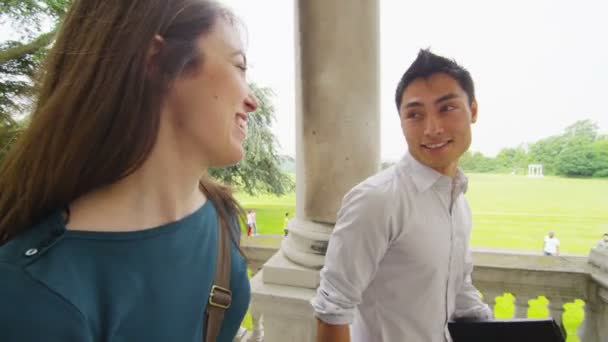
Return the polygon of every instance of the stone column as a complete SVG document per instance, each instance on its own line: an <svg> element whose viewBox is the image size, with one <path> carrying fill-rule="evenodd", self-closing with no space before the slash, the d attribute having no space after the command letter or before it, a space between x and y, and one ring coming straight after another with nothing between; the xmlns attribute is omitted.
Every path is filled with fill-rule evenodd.
<svg viewBox="0 0 608 342"><path fill-rule="evenodd" d="M282 247L283 252L293 262L309 267L318 268L322 267L327 244L342 198L349 189L378 170L380 162L379 48L378 0L353 1L349 0L301 0L297 2L296 29L297 82L296 159L296 216L289 225L289 234Z"/></svg>
<svg viewBox="0 0 608 342"><path fill-rule="evenodd" d="M328 242L342 198L349 189L378 170L380 162L379 45L379 0L297 0L295 5L297 121L296 126L296 216L288 223L289 235L282 243L281 250L270 259L252 281L253 295L264 318L265 342L286 341L314 341L316 323L309 302L319 284L319 270L323 265Z"/></svg>

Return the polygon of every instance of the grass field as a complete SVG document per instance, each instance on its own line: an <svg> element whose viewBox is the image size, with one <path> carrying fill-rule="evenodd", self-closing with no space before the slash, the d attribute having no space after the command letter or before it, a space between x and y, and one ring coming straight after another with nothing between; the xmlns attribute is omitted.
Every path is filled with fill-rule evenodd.
<svg viewBox="0 0 608 342"><path fill-rule="evenodd" d="M467 195L473 214L473 232L471 238L472 246L538 251L542 249L543 238L549 230L553 230L561 243L560 249L562 253L577 254L586 254L599 240L604 232L608 232L608 179L576 179L553 177L538 179L519 176L481 174L471 174ZM256 209L258 230L260 234L282 234L284 213L289 212L292 218L295 210L295 193L280 197L264 195L255 197L244 195L237 196L245 208Z"/></svg>
<svg viewBox="0 0 608 342"><path fill-rule="evenodd" d="M470 176L470 184L467 196L473 212L473 230L471 241L473 246L504 248L524 250L541 250L543 238L549 230L553 230L561 243L560 249L563 253L586 254L600 240L603 233L608 232L608 179L578 179L551 177L537 179L518 176L475 174Z"/></svg>
<svg viewBox="0 0 608 342"><path fill-rule="evenodd" d="M551 229L561 242L560 251L565 254L587 254L608 229L608 179L579 179L552 177L538 178L529 178L522 176L483 174L470 174L467 196L473 213L473 232L471 238L471 246L518 250L541 251L544 237ZM237 196L246 209L256 209L258 230L259 234L283 234L283 220L285 212L289 212L292 218L295 210L295 194L291 193L283 197L263 196L252 197L244 195ZM582 301L578 300L572 303L566 304L567 310L564 316L564 323L569 333L568 342L579 341L574 336L576 328L583 318ZM496 315L503 318L513 317L512 297L507 295L497 300ZM531 302L529 317L547 317L546 299L542 297ZM276 240L269 239L268 244L277 244Z"/></svg>

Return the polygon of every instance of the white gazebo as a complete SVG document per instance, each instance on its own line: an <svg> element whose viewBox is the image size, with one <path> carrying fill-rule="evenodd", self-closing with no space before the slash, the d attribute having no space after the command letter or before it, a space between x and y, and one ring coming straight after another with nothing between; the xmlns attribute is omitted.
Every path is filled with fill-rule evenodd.
<svg viewBox="0 0 608 342"><path fill-rule="evenodd" d="M531 177L540 178L544 177L543 172L543 165L541 164L529 164L528 167L528 177Z"/></svg>

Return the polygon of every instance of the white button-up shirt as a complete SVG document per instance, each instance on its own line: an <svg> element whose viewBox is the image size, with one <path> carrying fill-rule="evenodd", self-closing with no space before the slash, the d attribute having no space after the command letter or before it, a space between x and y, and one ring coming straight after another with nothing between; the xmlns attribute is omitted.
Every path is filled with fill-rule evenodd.
<svg viewBox="0 0 608 342"><path fill-rule="evenodd" d="M335 228L330 239L319 288L312 304L318 318L330 324L351 324L351 341L356 342L442 342L451 340L446 326L449 320L463 318L483 320L492 318L492 311L482 301L471 281L472 263L469 241L472 222L470 209L464 196L467 186L467 179L460 170L453 180L416 161L411 155L407 154L399 163L369 178L354 188L344 197Z"/></svg>
<svg viewBox="0 0 608 342"><path fill-rule="evenodd" d="M544 252L548 253L552 255L556 255L557 253L557 249L560 245L559 240L555 237L553 237L545 236L544 241Z"/></svg>

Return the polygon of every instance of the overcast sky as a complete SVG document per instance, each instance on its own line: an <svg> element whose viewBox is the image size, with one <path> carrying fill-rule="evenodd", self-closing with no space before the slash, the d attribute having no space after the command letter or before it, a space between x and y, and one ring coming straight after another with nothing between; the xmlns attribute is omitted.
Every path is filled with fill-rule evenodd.
<svg viewBox="0 0 608 342"><path fill-rule="evenodd" d="M381 75L382 159L397 160L406 149L393 102L393 93L399 78L415 57L419 49L431 47L432 51L455 59L471 72L476 83L476 93L480 109L478 122L474 125L472 150L492 156L502 149L561 133L563 129L577 120L590 119L598 124L601 132L608 133L608 107L603 101L608 98L608 20L604 19L608 11L608 0L513 0L507 1L449 0L380 0L381 56ZM221 0L235 10L246 25L250 81L274 89L277 121L273 128L281 146L281 153L295 154L294 0ZM12 34L3 22L0 40L6 40Z"/></svg>
<svg viewBox="0 0 608 342"><path fill-rule="evenodd" d="M608 132L608 107L603 101L608 98L608 21L604 18L608 10L608 2L597 0L566 1L562 0L460 1L423 1L381 0L381 114L382 120L382 159L398 159L406 148L393 102L393 93L400 76L414 59L419 49L429 47L435 52L455 59L471 72L476 83L476 91L480 109L478 122L474 125L472 150L492 156L505 147L512 147L563 132L564 128L578 120L590 118L599 125L602 132ZM293 155L295 150L294 31L294 0L223 0L244 20L247 30L250 80L273 89L276 94L277 121L274 127L283 152Z"/></svg>

